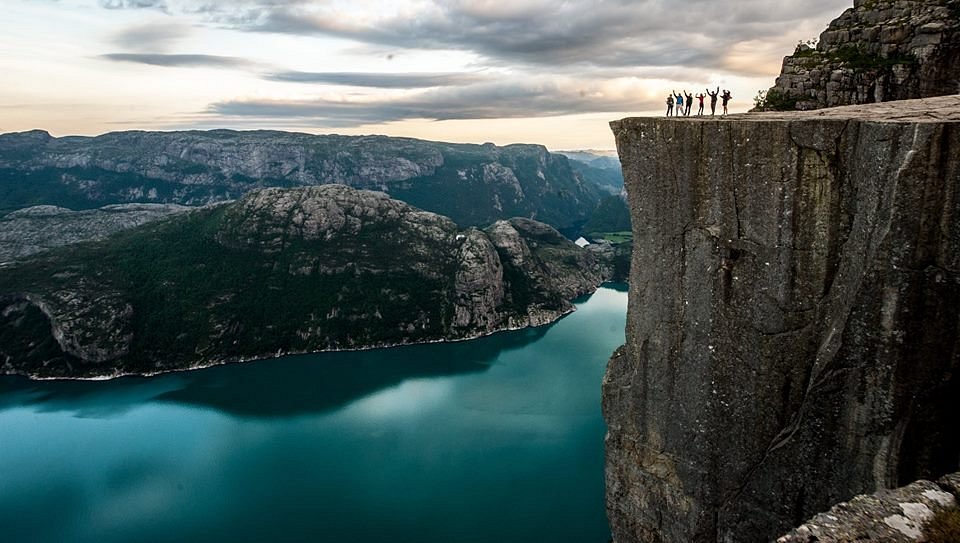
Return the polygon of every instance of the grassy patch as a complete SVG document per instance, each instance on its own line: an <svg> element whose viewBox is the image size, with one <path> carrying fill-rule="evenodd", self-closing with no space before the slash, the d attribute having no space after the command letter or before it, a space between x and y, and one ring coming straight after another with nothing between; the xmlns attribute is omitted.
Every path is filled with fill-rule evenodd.
<svg viewBox="0 0 960 543"><path fill-rule="evenodd" d="M939 511L923 528L924 540L928 543L953 543L960 542L960 508L955 507Z"/></svg>
<svg viewBox="0 0 960 543"><path fill-rule="evenodd" d="M618 231L614 232L594 232L588 233L586 237L596 240L602 239L610 242L614 244L618 244L632 241L633 237L631 231Z"/></svg>

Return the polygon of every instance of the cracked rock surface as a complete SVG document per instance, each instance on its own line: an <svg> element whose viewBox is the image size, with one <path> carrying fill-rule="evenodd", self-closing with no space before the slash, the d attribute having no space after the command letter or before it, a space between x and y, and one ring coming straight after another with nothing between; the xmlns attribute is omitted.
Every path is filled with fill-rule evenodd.
<svg viewBox="0 0 960 543"><path fill-rule="evenodd" d="M817 513L854 496L956 470L960 440L952 428L960 408L960 158L960 96L805 112L737 115L721 119L631 118L613 122L635 228L626 343L611 359L603 385L603 411L608 425L606 475L608 513L615 542L770 541ZM676 149L683 149L686 160L676 160Z"/></svg>

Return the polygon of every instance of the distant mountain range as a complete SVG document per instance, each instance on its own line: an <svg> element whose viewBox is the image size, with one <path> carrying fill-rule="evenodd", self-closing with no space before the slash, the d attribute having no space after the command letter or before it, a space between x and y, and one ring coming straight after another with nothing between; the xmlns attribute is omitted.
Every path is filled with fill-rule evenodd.
<svg viewBox="0 0 960 543"><path fill-rule="evenodd" d="M579 153L574 161L534 144L509 146L454 144L378 136L343 136L264 131L115 132L95 137L54 137L40 130L0 135L0 214L35 205L54 205L76 210L126 203L159 203L197 206L239 198L249 190L267 187L290 187L339 184L382 192L423 209L448 216L462 227L487 225L497 220L512 217L526 217L545 222L573 236L591 216L604 194L618 193L622 187L622 177L609 158Z"/></svg>

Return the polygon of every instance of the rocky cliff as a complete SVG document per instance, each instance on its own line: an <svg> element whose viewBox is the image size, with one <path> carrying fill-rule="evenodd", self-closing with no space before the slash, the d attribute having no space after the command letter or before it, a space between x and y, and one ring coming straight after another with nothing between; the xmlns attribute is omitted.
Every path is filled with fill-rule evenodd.
<svg viewBox="0 0 960 543"><path fill-rule="evenodd" d="M948 95L960 92L960 0L855 0L853 8L847 10L824 31L815 45L800 44L792 56L785 57L781 74L766 96L766 107L777 110L808 109Z"/></svg>
<svg viewBox="0 0 960 543"><path fill-rule="evenodd" d="M603 410L608 424L606 481L609 516L615 542L767 541L851 496L956 470L960 452L954 417L960 410L960 117L960 96L800 112L732 115L725 119L633 118L613 123L633 216L634 244L626 344L611 359L603 386ZM685 148L688 160L676 161L676 148Z"/></svg>
<svg viewBox="0 0 960 543"><path fill-rule="evenodd" d="M421 210L377 192L361 191L338 184L296 189L266 189L251 192L235 203L195 210L123 232L99 242L67 246L0 268L0 372L43 377L91 377L157 372L286 353L359 348L469 338L506 329L545 324L574 309L569 300L591 291L602 281L596 259L547 225L524 218L498 221L485 230L460 230L451 219Z"/></svg>
<svg viewBox="0 0 960 543"><path fill-rule="evenodd" d="M266 131L241 132L218 130L179 132L117 132L95 137L52 137L43 130L0 135L0 212L41 204L81 209L120 203L171 203L194 206L238 198L250 190L267 187L290 187L335 184L380 191L421 208L451 217L460 226L477 226L516 216L533 218L562 229L574 229L587 220L597 204L599 189L572 169L566 157L549 153L539 145L465 145L378 136L355 137Z"/></svg>

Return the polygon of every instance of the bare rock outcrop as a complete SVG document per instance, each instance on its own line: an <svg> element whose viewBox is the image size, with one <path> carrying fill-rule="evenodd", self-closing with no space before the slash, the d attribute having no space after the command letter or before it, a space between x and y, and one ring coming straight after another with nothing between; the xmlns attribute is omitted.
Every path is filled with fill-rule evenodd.
<svg viewBox="0 0 960 543"><path fill-rule="evenodd" d="M809 109L938 96L960 93L960 0L855 0L854 5L831 23L821 35L815 46L800 44L792 56L785 57L781 74L766 96L766 106L770 109Z"/></svg>
<svg viewBox="0 0 960 543"><path fill-rule="evenodd" d="M606 477L608 511L615 542L768 542L817 513L854 496L957 470L960 448L954 420L960 406L960 153L960 95L804 112L733 115L723 119L630 118L613 123L632 210L634 240L626 345L611 359L603 386L603 411L608 424ZM676 161L675 148L684 148L690 160Z"/></svg>
<svg viewBox="0 0 960 543"><path fill-rule="evenodd" d="M41 205L14 211L0 218L0 264L27 257L43 251L77 242L101 240L114 233L185 211L191 208L173 204L116 204L97 209L76 211L55 206Z"/></svg>
<svg viewBox="0 0 960 543"><path fill-rule="evenodd" d="M893 490L883 490L870 495L860 495L847 502L836 505L826 512L817 515L786 535L777 539L775 543L847 543L861 541L881 541L891 543L908 543L923 541L923 528L939 512L958 507L958 491L955 483L960 479L960 474L954 473L935 482L923 480Z"/></svg>

